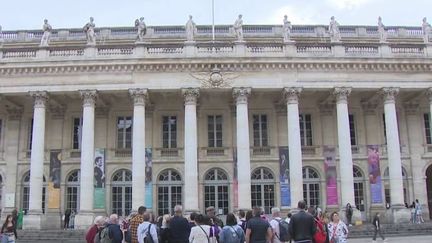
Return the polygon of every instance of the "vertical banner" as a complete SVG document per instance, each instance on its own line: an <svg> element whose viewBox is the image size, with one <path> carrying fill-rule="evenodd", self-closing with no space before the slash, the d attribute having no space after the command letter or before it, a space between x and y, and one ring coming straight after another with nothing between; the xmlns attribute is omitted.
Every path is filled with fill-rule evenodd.
<svg viewBox="0 0 432 243"><path fill-rule="evenodd" d="M290 184L289 169L289 152L288 147L279 147L279 158L280 180L280 191L281 203L281 207L287 207L291 206Z"/></svg>
<svg viewBox="0 0 432 243"><path fill-rule="evenodd" d="M145 205L147 209L152 209L153 203L153 196L152 177L152 148L146 148L145 151L145 200Z"/></svg>
<svg viewBox="0 0 432 243"><path fill-rule="evenodd" d="M372 204L379 204L383 202L382 197L382 184L380 172L380 165L379 146L377 145L368 145L368 168L370 185L371 193L371 198Z"/></svg>
<svg viewBox="0 0 432 243"><path fill-rule="evenodd" d="M60 207L60 195L61 173L61 150L51 150L50 153L50 169L48 187L48 208L51 209L59 209Z"/></svg>
<svg viewBox="0 0 432 243"><path fill-rule="evenodd" d="M324 146L323 149L323 155L325 159L324 163L326 175L327 199L327 205L338 205L337 181L336 155L336 147Z"/></svg>
<svg viewBox="0 0 432 243"><path fill-rule="evenodd" d="M105 149L100 148L96 148L95 150L94 169L94 208L97 209L104 209L105 207Z"/></svg>
<svg viewBox="0 0 432 243"><path fill-rule="evenodd" d="M236 148L233 148L233 166L234 172L233 185L234 199L234 203L233 207L236 208L238 208L238 175L237 166L238 168L237 153Z"/></svg>

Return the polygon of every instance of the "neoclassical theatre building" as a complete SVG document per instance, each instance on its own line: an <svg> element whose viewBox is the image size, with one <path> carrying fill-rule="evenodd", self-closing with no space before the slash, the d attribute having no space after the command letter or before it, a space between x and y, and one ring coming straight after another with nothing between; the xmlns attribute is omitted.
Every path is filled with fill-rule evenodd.
<svg viewBox="0 0 432 243"><path fill-rule="evenodd" d="M432 93L432 47L429 43L429 27L381 26L340 26L333 19L330 25L263 25L223 25L211 26L188 24L184 26L145 26L137 19L137 27L95 28L92 20L82 29L52 29L46 21L43 30L3 31L0 35L0 169L1 206L3 217L15 208L25 210L24 228L60 227L61 216L69 209L76 212L75 224L79 229L90 225L94 216L116 213L124 217L143 204L159 215L171 213L174 205L182 204L186 212L201 211L212 205L221 214L260 205L268 214L273 206L281 207L285 212L296 207L299 199L328 211L342 210L348 202L354 207L356 219L369 220L375 212L382 212L388 220L395 222L409 221L409 212L403 205L419 199L426 220L432 211L432 148L431 125Z"/></svg>

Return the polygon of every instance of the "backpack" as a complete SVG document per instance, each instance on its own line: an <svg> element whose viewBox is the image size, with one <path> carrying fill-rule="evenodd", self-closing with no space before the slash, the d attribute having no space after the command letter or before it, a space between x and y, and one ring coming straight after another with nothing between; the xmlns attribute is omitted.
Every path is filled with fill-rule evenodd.
<svg viewBox="0 0 432 243"><path fill-rule="evenodd" d="M151 228L152 224L151 223L148 227L148 229L145 235L144 234L144 238L143 242L146 243L154 243L154 241L150 233Z"/></svg>
<svg viewBox="0 0 432 243"><path fill-rule="evenodd" d="M103 243L112 243L113 241L113 240L110 236L110 230L108 226L106 226L106 227L102 229L102 230L99 234L100 238L100 242Z"/></svg>
<svg viewBox="0 0 432 243"><path fill-rule="evenodd" d="M276 237L282 242L290 241L291 239L291 237L289 231L289 224L284 220L277 220L279 227L279 237L276 233Z"/></svg>
<svg viewBox="0 0 432 243"><path fill-rule="evenodd" d="M316 229L317 229L313 237L315 243L325 243L327 238L327 233L325 229L323 224L319 221L316 219L315 218Z"/></svg>

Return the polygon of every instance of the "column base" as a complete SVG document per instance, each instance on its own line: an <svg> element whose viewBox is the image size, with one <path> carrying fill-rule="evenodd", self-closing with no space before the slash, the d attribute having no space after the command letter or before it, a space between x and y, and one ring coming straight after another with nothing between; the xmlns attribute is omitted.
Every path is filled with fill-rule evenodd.
<svg viewBox="0 0 432 243"><path fill-rule="evenodd" d="M24 216L23 221L23 229L27 229L38 230L42 229L42 224L43 218L42 220L43 214L38 213L32 214L31 213L29 214Z"/></svg>
<svg viewBox="0 0 432 243"><path fill-rule="evenodd" d="M403 206L392 206L391 210L392 216L392 222L396 224L401 223L408 223L410 222L411 214L411 210Z"/></svg>
<svg viewBox="0 0 432 243"><path fill-rule="evenodd" d="M94 214L92 213L80 213L76 215L74 219L74 228L77 229L88 229L94 222Z"/></svg>
<svg viewBox="0 0 432 243"><path fill-rule="evenodd" d="M44 227L51 229L62 229L63 224L62 220L62 216L59 210L57 210L50 212L48 211L45 215L46 221L44 225Z"/></svg>

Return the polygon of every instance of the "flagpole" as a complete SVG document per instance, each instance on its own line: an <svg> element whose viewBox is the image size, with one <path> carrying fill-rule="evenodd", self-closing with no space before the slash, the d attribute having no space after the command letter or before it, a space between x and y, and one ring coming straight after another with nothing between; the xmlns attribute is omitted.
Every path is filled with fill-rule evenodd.
<svg viewBox="0 0 432 243"><path fill-rule="evenodd" d="M212 39L214 43L215 40L215 31L214 16L214 0L212 0Z"/></svg>

